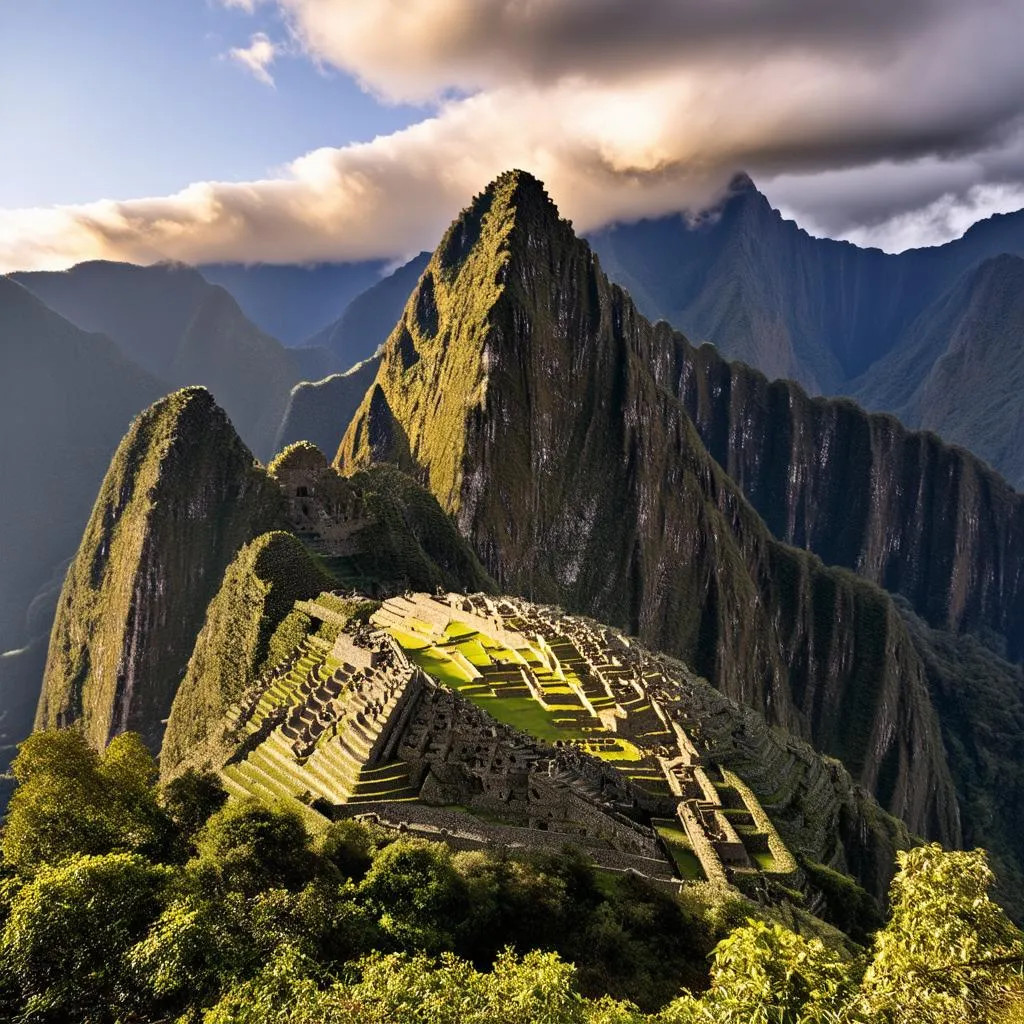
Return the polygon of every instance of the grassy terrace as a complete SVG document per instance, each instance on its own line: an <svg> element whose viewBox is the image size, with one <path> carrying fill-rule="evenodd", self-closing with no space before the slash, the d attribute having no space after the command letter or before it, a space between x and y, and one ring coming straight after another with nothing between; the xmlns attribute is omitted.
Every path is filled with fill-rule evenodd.
<svg viewBox="0 0 1024 1024"><path fill-rule="evenodd" d="M550 665L548 659L530 644L516 651L458 621L450 622L441 641L428 624L409 617L402 627L389 627L389 631L414 663L437 681L453 689L489 713L493 718L546 742L573 741L591 753L609 762L637 763L645 757L634 744L610 731L586 708L572 688L582 683L573 671L565 671L560 664ZM534 697L522 679L505 679L503 670L527 670L544 696L544 703ZM664 783L663 779L648 778L649 772L637 772L636 781L642 785ZM595 703L598 707L615 705L611 698ZM499 671L497 678L487 673Z"/></svg>
<svg viewBox="0 0 1024 1024"><path fill-rule="evenodd" d="M678 822L671 819L651 819L657 833L667 847L679 874L683 879L705 881L705 874L684 830Z"/></svg>

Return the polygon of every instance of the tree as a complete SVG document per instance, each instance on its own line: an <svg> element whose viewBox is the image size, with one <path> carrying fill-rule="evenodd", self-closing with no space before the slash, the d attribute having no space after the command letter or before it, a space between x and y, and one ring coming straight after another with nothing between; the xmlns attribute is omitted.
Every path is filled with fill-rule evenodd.
<svg viewBox="0 0 1024 1024"><path fill-rule="evenodd" d="M854 995L857 975L856 965L828 948L818 939L807 939L779 925L751 919L720 942L716 948L711 972L712 986L700 1001L685 996L669 1008L666 1019L674 1022L707 1021L716 1024L830 1024L842 1018Z"/></svg>
<svg viewBox="0 0 1024 1024"><path fill-rule="evenodd" d="M1021 970L1024 965L1024 937L988 895L994 880L984 851L950 852L933 843L897 854L900 869L890 888L891 917L886 927L876 934L873 955L864 978L862 1002L865 1011L893 1024L956 1024L984 1020L1022 993Z"/></svg>
<svg viewBox="0 0 1024 1024"><path fill-rule="evenodd" d="M105 807L105 786L99 771L99 758L80 732L72 730L37 732L22 743L11 767L18 783L10 802L1 844L4 860L19 871L28 872L40 864L57 862L75 853L103 853L116 845L116 834Z"/></svg>
<svg viewBox="0 0 1024 1024"><path fill-rule="evenodd" d="M164 786L162 792L163 807L178 829L180 840L186 844L190 843L195 835L211 816L223 807L227 799L227 795L218 777L212 771L200 771L190 768Z"/></svg>
<svg viewBox="0 0 1024 1024"><path fill-rule="evenodd" d="M379 915L381 928L402 948L433 953L453 949L455 933L468 911L466 887L453 866L451 855L445 846L418 839L402 839L390 845L378 854L360 887L360 892Z"/></svg>
<svg viewBox="0 0 1024 1024"><path fill-rule="evenodd" d="M26 1016L87 1022L105 1022L117 1019L120 1011L137 1006L140 995L125 961L125 952L137 942L159 914L170 877L170 869L153 865L137 854L117 853L99 856L76 855L55 866L44 866L15 894L0 942L0 953L18 982L26 1002Z"/></svg>
<svg viewBox="0 0 1024 1024"><path fill-rule="evenodd" d="M390 841L387 832L378 826L372 827L365 823L353 820L343 820L331 823L317 846L319 854L337 867L344 877L360 881L371 867L375 853Z"/></svg>
<svg viewBox="0 0 1024 1024"><path fill-rule="evenodd" d="M468 962L446 953L436 962L423 955L370 956L360 964L361 978L346 994L353 1004L361 1008L366 1024L417 1024L428 1021L432 1024L585 1024L586 1002L575 988L575 968L552 953L532 952L520 959L507 951L499 957L490 973L479 973Z"/></svg>
<svg viewBox="0 0 1024 1024"><path fill-rule="evenodd" d="M189 870L195 877L214 881L222 887L254 896L264 890L276 888L298 889L312 877L316 861L309 848L309 835L297 812L281 807L269 807L254 799L230 803L211 816L194 839L198 857L189 863Z"/></svg>
<svg viewBox="0 0 1024 1024"><path fill-rule="evenodd" d="M156 801L156 763L135 733L117 737L102 755L93 750L80 732L70 729L36 732L22 744L11 768L19 782L10 803L0 847L6 862L25 874L44 864L55 864L75 854L100 854L119 850L158 854L166 847L173 826Z"/></svg>

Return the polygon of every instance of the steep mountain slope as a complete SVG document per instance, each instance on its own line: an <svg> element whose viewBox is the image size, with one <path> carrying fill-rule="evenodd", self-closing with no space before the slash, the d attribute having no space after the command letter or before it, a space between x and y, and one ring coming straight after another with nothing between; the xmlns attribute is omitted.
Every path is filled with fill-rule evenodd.
<svg viewBox="0 0 1024 1024"><path fill-rule="evenodd" d="M251 686L270 654L272 636L298 600L313 597L331 586L331 581L292 534L278 531L260 536L241 549L228 568L220 588L210 605L183 679L174 697L161 749L161 770L168 775L190 754L210 758L218 748L224 728L223 717L228 705L239 697Z"/></svg>
<svg viewBox="0 0 1024 1024"><path fill-rule="evenodd" d="M892 352L872 366L852 387L853 395L869 408L892 410L910 427L933 430L948 441L962 444L997 468L1019 489L1024 483L1024 371L1024 258L1005 255L988 260L965 275L954 287L918 317Z"/></svg>
<svg viewBox="0 0 1024 1024"><path fill-rule="evenodd" d="M201 384L211 389L256 453L267 458L287 400L289 390L301 377L294 358L276 340L258 329L242 313L234 299L221 288L209 284L196 270L179 264L160 264L148 267L98 261L82 264L61 273L36 272L12 275L54 309L85 330L107 333L126 356L173 387Z"/></svg>
<svg viewBox="0 0 1024 1024"><path fill-rule="evenodd" d="M302 440L308 440L325 452L335 452L347 426L376 375L380 357L371 357L342 374L335 374L314 382L300 383L292 389L274 445L275 451L281 451L290 444Z"/></svg>
<svg viewBox="0 0 1024 1024"><path fill-rule="evenodd" d="M261 329L290 346L306 344L308 339L338 318L353 299L376 283L386 268L385 260L368 260L342 263L321 263L313 265L220 263L200 265L197 269L209 283L225 288L235 299L247 317Z"/></svg>
<svg viewBox="0 0 1024 1024"><path fill-rule="evenodd" d="M493 590L493 583L434 497L392 467L379 467L343 480L313 445L294 445L265 468L257 464L207 390L191 386L160 400L136 418L113 458L78 551L65 580L51 636L36 727L79 725L96 747L129 728L141 733L153 750L159 750L166 721L191 657L200 657L183 705L201 709L209 702L202 694L216 682L213 664L252 667L265 653L266 630L274 628L295 599L355 580L372 591L400 592L409 587ZM178 750L207 726L198 710L178 726L171 747ZM205 620L215 636L197 656L196 641ZM267 533L287 526L297 534Z"/></svg>
<svg viewBox="0 0 1024 1024"><path fill-rule="evenodd" d="M915 610L933 626L983 634L1012 660L1024 659L1024 499L976 457L927 433L911 433L890 415L869 415L848 399L810 399L799 386L787 381L771 381L743 364L726 362L711 345L694 349L678 335L660 367L660 379L682 401L709 452L741 488L775 536L799 547L809 548L830 564L846 566L910 600Z"/></svg>
<svg viewBox="0 0 1024 1024"><path fill-rule="evenodd" d="M371 357L386 340L400 317L408 298L429 261L430 253L423 252L376 283L361 294L354 298L339 318L310 339L310 344L325 346L333 352L339 365L348 368Z"/></svg>
<svg viewBox="0 0 1024 1024"><path fill-rule="evenodd" d="M204 388L187 388L157 402L135 420L111 463L75 559L65 581L51 638L36 724L40 728L79 722L92 743L101 747L113 736L129 728L141 733L154 750L158 748L165 718L201 627L206 607L216 592L226 569L243 543L279 524L283 511L280 492L255 463L228 420Z"/></svg>
<svg viewBox="0 0 1024 1024"><path fill-rule="evenodd" d="M419 474L458 522L503 590L564 605L627 628L653 645L677 654L731 696L766 712L772 720L843 759L855 776L914 828L955 842L959 832L956 804L921 663L894 608L882 590L776 542L724 472L709 457L677 397L660 381L678 352L678 340L665 324L652 329L621 290L608 283L587 245L576 238L532 177L515 171L499 178L447 232L385 349L377 378L342 442L337 458L345 468L386 459Z"/></svg>

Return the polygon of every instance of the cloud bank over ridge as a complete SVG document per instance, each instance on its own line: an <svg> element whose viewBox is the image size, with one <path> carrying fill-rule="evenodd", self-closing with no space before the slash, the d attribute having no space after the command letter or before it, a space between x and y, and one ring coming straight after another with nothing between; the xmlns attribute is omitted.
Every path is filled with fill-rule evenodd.
<svg viewBox="0 0 1024 1024"><path fill-rule="evenodd" d="M650 0L641 8L628 0L232 0L242 10L276 5L294 40L312 59L348 72L384 100L421 102L425 119L411 128L358 145L317 150L295 160L275 178L245 183L199 182L173 196L0 213L0 269L65 266L84 258L276 261L290 262L399 256L433 246L449 219L498 172L513 166L526 167L545 181L553 198L581 231L612 221L703 207L717 198L736 170L748 170L776 203L814 231L892 248L943 241L983 215L1023 205L1024 188L1024 71L1018 40L1024 36L1024 0L861 0Z"/></svg>

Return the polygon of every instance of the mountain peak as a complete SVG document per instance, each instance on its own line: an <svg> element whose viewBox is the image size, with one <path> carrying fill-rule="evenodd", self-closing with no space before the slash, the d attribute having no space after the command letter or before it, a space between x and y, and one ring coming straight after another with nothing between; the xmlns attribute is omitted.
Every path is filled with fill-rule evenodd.
<svg viewBox="0 0 1024 1024"><path fill-rule="evenodd" d="M457 274L470 253L483 242L485 248L495 254L508 251L510 238L521 227L529 224L533 228L552 229L561 222L558 210L540 181L533 175L521 169L513 169L498 175L462 212L449 228L435 254L436 263L442 272L450 275Z"/></svg>
<svg viewBox="0 0 1024 1024"><path fill-rule="evenodd" d="M756 185L748 173L744 171L739 171L734 174L730 180L728 187L728 196L736 196L745 193L756 193L760 194Z"/></svg>

